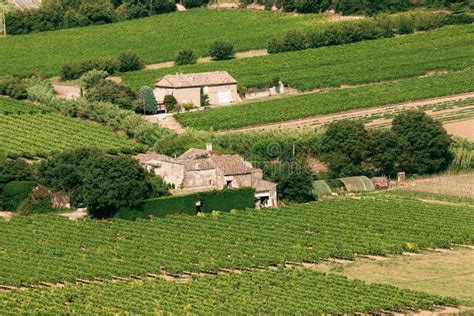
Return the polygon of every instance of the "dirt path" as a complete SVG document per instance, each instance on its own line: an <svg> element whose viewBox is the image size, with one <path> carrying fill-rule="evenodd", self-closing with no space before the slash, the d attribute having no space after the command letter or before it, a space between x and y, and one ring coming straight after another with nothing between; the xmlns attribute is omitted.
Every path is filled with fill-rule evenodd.
<svg viewBox="0 0 474 316"><path fill-rule="evenodd" d="M235 58L238 59L248 58L268 55L268 53L266 49L262 49L260 50L254 50L242 52L238 52L235 54ZM175 62L173 61L168 61L170 62L165 62L153 64L146 65L146 69L152 70L154 69L158 69L169 68L175 66ZM213 61L210 57L200 57L197 62L198 64L214 62Z"/></svg>
<svg viewBox="0 0 474 316"><path fill-rule="evenodd" d="M76 210L76 211L64 213L58 214L61 216L63 216L68 218L71 220L76 220L82 218L87 217L87 209L83 208L80 208Z"/></svg>
<svg viewBox="0 0 474 316"><path fill-rule="evenodd" d="M303 119L294 120L283 122L273 123L255 126L245 127L231 130L221 131L223 132L244 131L289 128L299 128L317 125L322 125L334 121L345 119L351 119L364 117L377 114L383 114L396 111L420 108L420 107L442 103L467 99L474 98L474 92L469 93L436 98L385 106L381 107L358 110L320 116L311 117Z"/></svg>
<svg viewBox="0 0 474 316"><path fill-rule="evenodd" d="M186 130L180 123L176 121L173 115L173 113L169 114L161 114L145 116L144 119L152 123L158 124L163 127L168 128L178 133L182 133L186 131Z"/></svg>
<svg viewBox="0 0 474 316"><path fill-rule="evenodd" d="M14 214L13 212L4 211L0 211L0 218L2 218L7 221L10 221Z"/></svg>

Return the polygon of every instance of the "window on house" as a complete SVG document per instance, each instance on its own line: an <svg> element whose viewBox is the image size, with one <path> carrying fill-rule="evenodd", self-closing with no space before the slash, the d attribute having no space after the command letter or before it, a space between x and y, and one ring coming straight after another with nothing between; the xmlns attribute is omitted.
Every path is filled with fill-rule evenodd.
<svg viewBox="0 0 474 316"><path fill-rule="evenodd" d="M228 180L227 179L226 184L228 188L232 188L233 181L232 180Z"/></svg>

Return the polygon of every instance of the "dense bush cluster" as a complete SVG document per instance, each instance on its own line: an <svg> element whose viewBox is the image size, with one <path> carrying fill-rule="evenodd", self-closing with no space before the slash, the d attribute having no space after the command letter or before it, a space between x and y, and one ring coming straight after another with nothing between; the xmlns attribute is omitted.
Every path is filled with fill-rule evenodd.
<svg viewBox="0 0 474 316"><path fill-rule="evenodd" d="M110 102L91 101L84 98L80 98L76 100L64 100L57 98L54 91L46 80L35 84L28 88L28 97L34 101L37 101L49 107L53 108L64 115L92 120L105 125L117 131L124 131L128 137L136 139L145 145L152 146L158 142L170 137L174 137L175 134L168 129L161 128L157 125L146 121L140 116L131 111L118 107Z"/></svg>
<svg viewBox="0 0 474 316"><path fill-rule="evenodd" d="M117 58L105 58L94 60L87 60L77 63L66 64L62 66L59 72L60 77L64 80L74 80L79 78L86 73L93 70L99 70L106 71L109 75L113 75L118 72L123 72L139 70L145 67L139 55L131 50L122 52Z"/></svg>
<svg viewBox="0 0 474 316"><path fill-rule="evenodd" d="M409 174L430 174L447 170L453 158L450 148L451 138L443 128L440 122L435 121L424 113L417 111L407 111L396 116L392 123L392 128L388 130L381 130L370 131L366 130L362 122L345 120L331 123L328 128L318 147L319 154L328 165L331 177L338 177L362 175L381 175L392 176L399 171L403 171Z"/></svg>
<svg viewBox="0 0 474 316"><path fill-rule="evenodd" d="M26 74L16 75L10 76L0 77L0 95L6 95L19 100L28 98L27 89L30 85L29 81L30 82L32 78L41 78L40 74L32 73L28 73Z"/></svg>
<svg viewBox="0 0 474 316"><path fill-rule="evenodd" d="M110 2L102 1L96 1L81 0L77 1L54 1L48 4L44 4L41 8L29 10L17 10L8 13L6 17L6 25L9 34L15 35L77 27L92 25L112 23L124 20L144 17L156 14L171 12L176 10L175 2L171 0L115 0Z"/></svg>
<svg viewBox="0 0 474 316"><path fill-rule="evenodd" d="M416 31L425 31L439 28L446 25L459 24L471 24L474 20L472 17L464 14L455 14L424 12L417 12L390 16L378 16L370 20L353 21L334 24L323 30L299 31L289 31L281 37L275 37L268 42L267 48L269 53L304 50L304 49L352 43L361 41L392 37L398 34L410 34Z"/></svg>
<svg viewBox="0 0 474 316"><path fill-rule="evenodd" d="M224 60L233 58L235 54L235 51L233 46L232 43L222 40L216 40L210 45L209 50L209 55L215 60Z"/></svg>
<svg viewBox="0 0 474 316"><path fill-rule="evenodd" d="M152 199L144 201L143 211L131 210L123 208L117 212L116 217L124 219L133 220L139 218L146 218L150 215L157 217L163 217L174 214L183 214L196 215L196 202L201 201L201 212L206 213L210 213L214 211L220 211L227 212L234 209L238 210L242 210L255 207L255 192L254 188L244 187L236 189L226 189L218 191L202 192L179 196Z"/></svg>
<svg viewBox="0 0 474 316"><path fill-rule="evenodd" d="M68 193L73 205L83 205L87 206L89 213L96 217L111 217L115 211L122 207L139 208L143 200L151 197L167 195L168 187L153 174L149 173L133 159L125 156L109 156L97 149L83 148L64 152L57 154L40 164L38 174L38 181L50 188Z"/></svg>
<svg viewBox="0 0 474 316"><path fill-rule="evenodd" d="M270 9L274 6L288 12L313 13L323 12L331 9L344 15L363 14L374 15L383 12L398 12L420 7L441 8L449 8L456 12L464 10L465 6L472 5L468 0L423 0L419 1L405 0L399 0L395 1L391 0L258 0L257 3L264 5L266 9ZM253 3L253 1L241 1L244 5Z"/></svg>

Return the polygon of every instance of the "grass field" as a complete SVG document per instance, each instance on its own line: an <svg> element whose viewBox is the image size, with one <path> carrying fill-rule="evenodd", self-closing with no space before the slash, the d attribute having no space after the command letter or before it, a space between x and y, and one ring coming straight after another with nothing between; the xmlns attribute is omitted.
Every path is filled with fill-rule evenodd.
<svg viewBox="0 0 474 316"><path fill-rule="evenodd" d="M474 249L458 247L453 250L439 251L424 251L418 254L411 254L407 256L390 256L384 259L361 259L348 263L329 262L315 267L320 271L342 274L350 278L354 278L373 283L380 283L389 284L397 287L427 292L438 295L455 297L461 300L462 305L474 307L474 268L472 264L474 260Z"/></svg>
<svg viewBox="0 0 474 316"><path fill-rule="evenodd" d="M125 82L137 88L143 85L153 86L154 82L163 75L168 74L224 70L230 72L242 87L259 87L268 85L277 75L285 85L302 90L330 87L338 87L344 84L358 84L396 79L423 75L427 72L435 70L459 70L474 66L474 27L470 26L448 27L420 34L370 41L338 46L326 47L295 52L284 53L267 56L218 62L127 73L123 75Z"/></svg>
<svg viewBox="0 0 474 316"><path fill-rule="evenodd" d="M198 9L160 15L113 24L9 37L0 40L0 55L2 59L0 66L0 75L11 74L37 69L47 75L56 75L60 67L66 63L107 56L116 56L122 51L130 48L139 53L146 63L152 63L173 60L179 50L190 46L200 55L205 55L211 42L217 38L221 38L233 43L236 50L241 51L266 47L267 41L273 36L291 29L301 29L318 26L324 17L323 15L310 15L295 16L291 14L245 10L231 10L225 11Z"/></svg>
<svg viewBox="0 0 474 316"><path fill-rule="evenodd" d="M125 312L133 314L176 314L180 315L195 314L201 315L208 314L271 315L308 314L316 315L325 314L352 314L356 312L375 313L382 310L431 309L437 305L456 304L456 300L407 290L400 290L391 286L374 284L368 285L360 281L347 279L343 277L306 270L278 270L277 271L247 272L223 276L201 276L188 283L178 283L161 280L150 280L127 282L93 284L85 286L68 285L63 288L17 291L0 294L0 303L2 310L8 314L121 314Z"/></svg>
<svg viewBox="0 0 474 316"><path fill-rule="evenodd" d="M110 279L113 275L127 277L134 275L144 276L150 273L159 274L162 269L174 273L251 267L255 265L282 264L287 261L300 262L317 262L324 258L354 259L355 254L381 255L430 248L448 247L452 244L472 244L474 240L474 217L471 210L462 207L426 204L418 201L385 198L381 199L367 198L362 200L348 199L329 200L307 205L299 205L273 210L250 210L216 216L197 217L186 215L168 217L153 221L123 221L103 222L86 220L73 221L54 215L41 215L29 217L16 216L9 222L0 222L0 263L0 284L17 286L42 282L74 281L78 278L92 280L96 277Z"/></svg>
<svg viewBox="0 0 474 316"><path fill-rule="evenodd" d="M31 158L39 156L44 157L52 153L80 147L97 147L109 152L132 152L142 149L142 145L131 142L126 137L116 134L104 126L87 122L53 113L30 104L0 97L0 150L12 157L20 156Z"/></svg>
<svg viewBox="0 0 474 316"><path fill-rule="evenodd" d="M222 130L285 121L350 110L374 107L411 101L444 96L474 91L474 70L444 74L421 78L415 78L377 85L366 86L348 89L336 90L325 93L314 93L244 104L217 108L194 112L175 114L176 119L184 126L202 130Z"/></svg>

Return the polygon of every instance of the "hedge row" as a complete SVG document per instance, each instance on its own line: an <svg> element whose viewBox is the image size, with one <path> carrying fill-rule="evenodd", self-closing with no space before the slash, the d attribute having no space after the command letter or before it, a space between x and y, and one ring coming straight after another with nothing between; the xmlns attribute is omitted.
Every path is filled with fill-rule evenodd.
<svg viewBox="0 0 474 316"><path fill-rule="evenodd" d="M396 35L410 34L416 31L426 31L439 28L447 25L470 24L474 22L474 16L466 14L449 14L440 12L436 13L432 12L419 12L390 16L379 16L369 20L352 21L343 23L334 24L323 30L299 31L289 31L281 37L277 37L273 38L268 42L267 47L269 53L275 53L291 51L295 51L326 46L339 45L369 40L392 37Z"/></svg>
<svg viewBox="0 0 474 316"><path fill-rule="evenodd" d="M143 211L130 210L126 209L122 209L117 212L115 216L117 218L132 220L139 218L146 218L150 215L157 217L162 217L175 214L183 214L196 215L196 201L202 201L201 211L205 213L209 213L215 210L227 212L233 209L255 208L255 189L248 187L234 189L226 189L218 191L200 192L187 195L168 197L146 200L143 205Z"/></svg>
<svg viewBox="0 0 474 316"><path fill-rule="evenodd" d="M77 63L66 64L61 67L59 75L64 80L72 80L79 79L84 74L92 70L97 70L106 71L110 75L120 72L134 71L142 69L145 67L139 55L131 50L123 51L117 58L105 58L94 60L87 60Z"/></svg>

